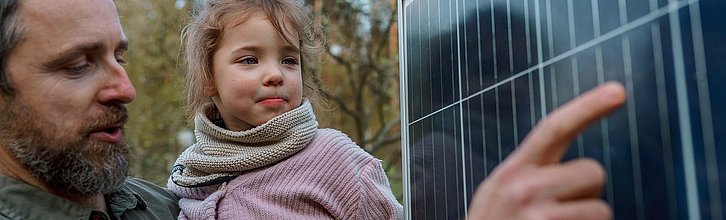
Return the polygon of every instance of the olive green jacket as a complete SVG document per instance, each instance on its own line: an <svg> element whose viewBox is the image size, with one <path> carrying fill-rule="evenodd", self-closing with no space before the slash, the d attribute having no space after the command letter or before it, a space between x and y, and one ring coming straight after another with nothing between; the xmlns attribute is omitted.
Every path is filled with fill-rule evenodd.
<svg viewBox="0 0 726 220"><path fill-rule="evenodd" d="M130 177L118 188L113 192L105 195L108 213L93 211L89 208L26 184L9 177L0 175L0 220L10 219L14 220L37 219L54 219L59 220L72 219L76 220L99 219L132 219L136 220L153 219L176 219L179 213L178 198L172 193L152 183L136 178Z"/></svg>

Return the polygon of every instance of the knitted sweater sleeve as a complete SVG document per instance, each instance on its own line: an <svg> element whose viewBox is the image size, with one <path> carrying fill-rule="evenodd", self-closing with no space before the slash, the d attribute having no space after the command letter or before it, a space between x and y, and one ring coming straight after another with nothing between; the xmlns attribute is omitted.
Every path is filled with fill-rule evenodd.
<svg viewBox="0 0 726 220"><path fill-rule="evenodd" d="M360 196L358 214L359 218L364 219L403 219L403 209L402 205L398 203L391 190L390 185L379 160L373 160L365 165L361 171L359 184L361 184L360 191Z"/></svg>

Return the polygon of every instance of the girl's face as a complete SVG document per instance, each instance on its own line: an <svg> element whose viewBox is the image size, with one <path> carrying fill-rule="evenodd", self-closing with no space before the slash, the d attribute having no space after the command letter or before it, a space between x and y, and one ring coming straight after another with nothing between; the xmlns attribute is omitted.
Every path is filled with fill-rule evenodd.
<svg viewBox="0 0 726 220"><path fill-rule="evenodd" d="M233 131L242 131L258 126L283 113L300 106L302 101L302 79L300 51L296 49L300 45L290 45L262 13L257 13L239 25L226 28L220 41L218 49L213 56L213 78L214 84L206 90L219 110L227 128ZM293 33L289 35L291 41L299 44L298 36Z"/></svg>

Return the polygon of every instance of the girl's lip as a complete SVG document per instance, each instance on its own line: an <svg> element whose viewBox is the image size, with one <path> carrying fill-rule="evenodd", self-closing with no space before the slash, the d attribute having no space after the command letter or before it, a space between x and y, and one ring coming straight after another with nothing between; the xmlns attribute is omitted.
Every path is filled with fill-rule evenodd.
<svg viewBox="0 0 726 220"><path fill-rule="evenodd" d="M258 102L264 106L273 107L283 106L281 105L285 104L286 100L282 98L277 97L275 98L268 98L262 99L262 100Z"/></svg>
<svg viewBox="0 0 726 220"><path fill-rule="evenodd" d="M266 96L268 97L264 97L257 99L257 102L264 102L270 100L279 100L286 101L288 100L284 97L280 96Z"/></svg>

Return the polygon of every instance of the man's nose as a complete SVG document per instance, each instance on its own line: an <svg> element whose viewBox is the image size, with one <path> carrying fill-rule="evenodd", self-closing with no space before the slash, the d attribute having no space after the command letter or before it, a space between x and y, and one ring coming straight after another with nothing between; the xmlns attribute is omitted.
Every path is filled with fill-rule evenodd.
<svg viewBox="0 0 726 220"><path fill-rule="evenodd" d="M106 80L106 84L102 90L99 94L99 102L104 103L119 103L126 104L132 102L136 96L136 92L124 68L118 63L114 63L112 66L111 64L107 73L107 77L104 77L104 80Z"/></svg>

